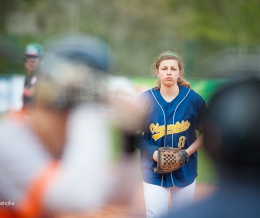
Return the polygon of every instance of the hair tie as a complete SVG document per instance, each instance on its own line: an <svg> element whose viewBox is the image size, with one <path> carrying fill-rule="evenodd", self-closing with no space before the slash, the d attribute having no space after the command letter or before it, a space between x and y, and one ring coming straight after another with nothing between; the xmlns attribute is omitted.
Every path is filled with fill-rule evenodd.
<svg viewBox="0 0 260 218"><path fill-rule="evenodd" d="M160 57L167 56L173 56L177 58L179 60L180 60L177 54L172 52L167 52L163 54L158 57L158 61L162 58Z"/></svg>

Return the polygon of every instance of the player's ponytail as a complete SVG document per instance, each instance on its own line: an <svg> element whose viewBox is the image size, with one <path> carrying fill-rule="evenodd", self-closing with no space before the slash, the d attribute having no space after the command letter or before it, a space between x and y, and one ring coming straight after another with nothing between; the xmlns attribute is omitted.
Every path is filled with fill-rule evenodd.
<svg viewBox="0 0 260 218"><path fill-rule="evenodd" d="M186 88L191 88L191 87L190 83L186 81L183 77L180 76L178 79L177 84L183 86L188 87Z"/></svg>

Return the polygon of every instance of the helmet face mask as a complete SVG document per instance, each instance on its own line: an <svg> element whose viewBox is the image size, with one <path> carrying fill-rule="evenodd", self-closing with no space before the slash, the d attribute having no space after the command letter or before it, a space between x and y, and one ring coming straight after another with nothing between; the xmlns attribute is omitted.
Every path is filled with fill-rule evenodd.
<svg viewBox="0 0 260 218"><path fill-rule="evenodd" d="M103 67L109 62L109 54L105 60L103 56L99 57L98 54L103 54L102 51L96 52L100 49L105 49L105 52L109 51L104 46L103 42L99 41L95 38L91 38L80 36L81 40L77 41L75 37L68 36L57 42L55 40L50 46L52 48L46 51L43 62L44 66L38 72L39 77L34 94L35 101L41 104L59 109L66 108L70 108L83 103L90 103L99 102L103 98L104 88L104 82L107 75L108 68ZM89 47L90 44L93 47ZM96 46L96 50L92 50L95 48ZM92 44L92 39L94 43Z"/></svg>

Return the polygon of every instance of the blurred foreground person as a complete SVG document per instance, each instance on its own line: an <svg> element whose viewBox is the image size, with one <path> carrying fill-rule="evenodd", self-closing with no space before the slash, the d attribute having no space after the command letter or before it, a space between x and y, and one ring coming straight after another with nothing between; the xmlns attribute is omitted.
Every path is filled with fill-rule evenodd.
<svg viewBox="0 0 260 218"><path fill-rule="evenodd" d="M115 201L127 202L128 195L123 195L125 180L130 181L128 176L132 177L130 164L124 171L120 170L117 181L121 181L116 188L122 192L115 193L113 184L116 184L114 174L109 173L109 165L113 149L110 133L111 126L103 116L104 101L104 88L103 83L106 78L110 63L110 53L106 44L95 37L79 35L68 35L52 40L47 44L44 62L45 66L38 73L38 78L33 96L33 103L28 106L29 117L24 119L23 112L9 114L2 120L0 127L0 217L48 217L54 214L59 214L69 212L84 212L105 204L110 201ZM134 151L133 141L129 133L124 135L124 144L123 155L128 157L122 165L129 162ZM115 194L119 194L118 198Z"/></svg>
<svg viewBox="0 0 260 218"><path fill-rule="evenodd" d="M259 128L260 118L259 114L260 108L260 79L256 77L248 77L231 82L219 90L212 98L208 105L205 122L204 140L205 148L215 163L219 174L219 182L217 191L209 198L192 206L169 217L196 218L225 218L232 217L241 218L247 217L254 218L259 217L260 211L260 202L259 204L260 189L259 185L260 181L260 132Z"/></svg>
<svg viewBox="0 0 260 218"><path fill-rule="evenodd" d="M24 86L23 97L22 95L24 105L28 104L31 102L35 84L36 84L37 78L36 72L40 65L40 62L42 58L43 54L43 48L41 44L37 43L30 43L26 46L24 56L24 65L26 69L27 73L25 80Z"/></svg>

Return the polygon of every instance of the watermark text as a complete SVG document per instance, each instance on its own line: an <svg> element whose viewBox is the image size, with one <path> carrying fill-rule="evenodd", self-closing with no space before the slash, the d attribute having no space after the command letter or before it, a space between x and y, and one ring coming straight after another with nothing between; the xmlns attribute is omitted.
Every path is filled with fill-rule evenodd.
<svg viewBox="0 0 260 218"><path fill-rule="evenodd" d="M14 206L15 205L14 202L9 200L10 201L0 201L0 206L5 206L9 207L10 206Z"/></svg>

